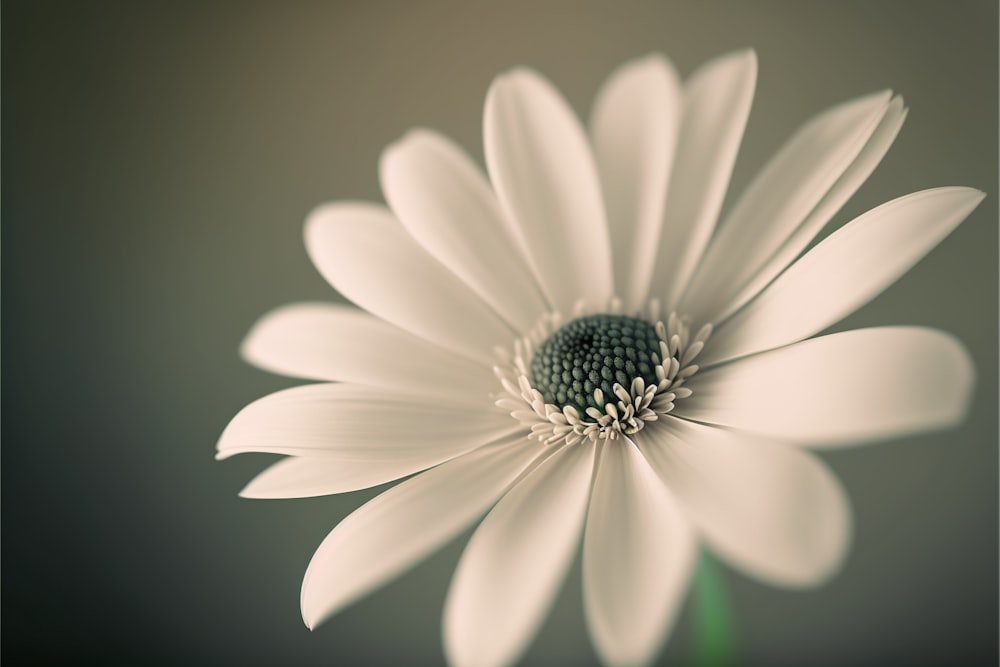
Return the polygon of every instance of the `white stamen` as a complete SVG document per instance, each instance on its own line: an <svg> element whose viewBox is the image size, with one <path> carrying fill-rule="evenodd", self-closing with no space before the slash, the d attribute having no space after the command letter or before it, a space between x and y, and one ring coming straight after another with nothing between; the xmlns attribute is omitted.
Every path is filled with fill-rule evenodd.
<svg viewBox="0 0 1000 667"><path fill-rule="evenodd" d="M522 338L514 342L513 354L508 350L497 350L498 365L493 370L504 391L494 403L530 429L531 436L547 445L576 444L586 439L611 441L633 435L672 410L676 401L692 396L692 390L682 385L699 370L699 366L692 363L703 350L712 332L712 324L704 324L693 337L687 323L675 313L670 313L665 322L660 318L660 303L653 298L645 309L659 339L659 351L650 353L656 384L648 384L642 376L633 378L626 385L613 383L613 397L606 397L601 387L593 390L594 404L602 407L587 406L581 411L572 405L559 406L546 402L542 394L531 384L529 371L535 350L563 325L563 317L557 312L547 314ZM616 298L611 301L604 313L621 314L623 307L621 300ZM590 314L583 301L578 301L573 308L574 319Z"/></svg>

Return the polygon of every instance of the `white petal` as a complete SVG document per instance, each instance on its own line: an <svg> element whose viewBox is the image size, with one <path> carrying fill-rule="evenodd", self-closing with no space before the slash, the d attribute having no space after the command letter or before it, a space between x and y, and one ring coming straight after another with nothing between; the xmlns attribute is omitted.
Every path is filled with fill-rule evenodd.
<svg viewBox="0 0 1000 667"><path fill-rule="evenodd" d="M638 310L646 300L655 262L666 192L681 113L680 84L674 66L661 55L655 54L625 64L613 73L598 92L591 118L590 130L604 194L612 247L615 293L621 297L628 312Z"/></svg>
<svg viewBox="0 0 1000 667"><path fill-rule="evenodd" d="M755 578L774 585L793 586L817 586L838 571L848 550L852 531L850 509L845 491L826 466L812 455L794 447L711 426L668 417L653 428L645 429L637 443L641 451L680 503L709 546L729 563Z"/></svg>
<svg viewBox="0 0 1000 667"><path fill-rule="evenodd" d="M524 470L538 454L540 445L536 441L522 440L516 443L505 443L472 452L395 486L367 503L343 520L320 545L309 564L302 586L301 605L303 620L308 627L313 628L334 613L410 568L463 530L482 514Z"/></svg>
<svg viewBox="0 0 1000 667"><path fill-rule="evenodd" d="M810 445L846 444L951 427L962 421L967 410L974 378L974 367L964 347L951 336L939 331L916 327L881 327L834 334L745 358L696 374L686 385L695 393L677 404L676 413L685 418L749 431Z"/></svg>
<svg viewBox="0 0 1000 667"><path fill-rule="evenodd" d="M586 509L594 459L594 444L588 443L564 448L540 465L515 486L493 509L473 535L458 565L447 597L444 614L445 651L450 664L456 667L498 667L511 664L519 658L543 621L571 563L579 541Z"/></svg>
<svg viewBox="0 0 1000 667"><path fill-rule="evenodd" d="M891 93L884 91L841 104L819 115L797 132L768 163L743 194L721 225L681 302L681 310L699 322L714 321L730 301L795 232L859 155L888 110Z"/></svg>
<svg viewBox="0 0 1000 667"><path fill-rule="evenodd" d="M420 337L485 363L491 363L493 346L509 342L512 333L483 302L451 273L419 247L387 209L378 205L356 202L341 202L320 207L311 214L306 224L306 245L313 262L328 281L346 297L368 311Z"/></svg>
<svg viewBox="0 0 1000 667"><path fill-rule="evenodd" d="M451 403L435 398L354 385L322 384L295 387L266 396L248 405L235 416L223 433L217 446L219 459L243 452L257 452L293 455L321 455L359 461L383 461L390 458L420 456L440 462L515 431L519 425L487 402L481 407Z"/></svg>
<svg viewBox="0 0 1000 667"><path fill-rule="evenodd" d="M806 219L781 247L743 287L713 321L719 322L726 318L759 293L804 250L824 226L865 181L886 154L902 126L907 114L901 97L896 96L890 103L885 115L859 155Z"/></svg>
<svg viewBox="0 0 1000 667"><path fill-rule="evenodd" d="M402 453L385 460L363 460L341 459L325 455L287 457L273 464L250 481L239 494L243 497L259 499L302 498L343 493L367 488L395 480L436 465L444 460L439 453L417 451L411 454Z"/></svg>
<svg viewBox="0 0 1000 667"><path fill-rule="evenodd" d="M588 514L583 550L584 610L595 646L605 666L646 665L652 661L669 633L684 597L696 557L696 545L690 525L673 498L633 444L626 440L605 443L601 453Z"/></svg>
<svg viewBox="0 0 1000 667"><path fill-rule="evenodd" d="M815 334L849 314L879 294L912 267L968 216L984 197L984 193L970 188L950 187L929 190L902 197L866 213L828 237L793 265L752 302L721 327L711 340L711 347L699 360L702 365L721 361L785 345Z"/></svg>
<svg viewBox="0 0 1000 667"><path fill-rule="evenodd" d="M674 162L677 166L672 170L651 290L670 310L676 305L702 255L715 226L750 111L757 75L757 56L751 49L713 59L696 70L685 84L683 94L683 115Z"/></svg>
<svg viewBox="0 0 1000 667"><path fill-rule="evenodd" d="M424 249L448 268L518 330L524 331L532 327L547 308L524 259L515 245L509 226L484 175L461 149L445 137L428 130L414 130L385 150L380 161L381 185L387 201L404 226Z"/></svg>
<svg viewBox="0 0 1000 667"><path fill-rule="evenodd" d="M457 400L467 399L471 396L484 396L497 388L491 369L428 342L354 307L336 304L303 303L286 306L269 313L255 324L241 346L241 352L248 361L262 368L290 376L319 380L348 382L447 397Z"/></svg>
<svg viewBox="0 0 1000 667"><path fill-rule="evenodd" d="M519 241L540 284L550 303L565 314L570 313L578 298L602 306L611 295L612 275L607 225L599 178L587 138L578 119L560 94L538 74L526 69L516 69L497 78L488 92L484 116L484 146L489 174L501 203L517 226Z"/></svg>

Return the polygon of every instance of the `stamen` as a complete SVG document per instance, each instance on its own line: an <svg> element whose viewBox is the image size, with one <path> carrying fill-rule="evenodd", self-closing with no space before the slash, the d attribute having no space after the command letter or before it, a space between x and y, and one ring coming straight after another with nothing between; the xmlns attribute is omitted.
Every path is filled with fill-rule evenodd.
<svg viewBox="0 0 1000 667"><path fill-rule="evenodd" d="M499 362L494 371L504 391L495 403L525 425L533 436L545 445L576 444L584 440L611 440L633 435L674 409L675 403L692 395L692 390L682 385L700 369L693 361L700 355L713 329L709 323L701 327L693 337L685 320L672 312L663 322L658 301L650 301L643 318L621 315L622 303L614 299L603 314L588 314L581 302L574 307L575 318L564 325L560 313L549 313L524 337L514 343L512 352L505 350L497 353Z"/></svg>

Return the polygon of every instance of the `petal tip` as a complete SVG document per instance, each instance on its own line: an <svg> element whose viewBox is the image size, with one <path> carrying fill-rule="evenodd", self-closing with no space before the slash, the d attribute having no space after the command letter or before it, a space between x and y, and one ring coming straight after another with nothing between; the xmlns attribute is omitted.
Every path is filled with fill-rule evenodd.
<svg viewBox="0 0 1000 667"><path fill-rule="evenodd" d="M496 75L490 85L490 94L494 93L497 89L515 86L529 80L536 80L542 78L540 74L535 70L526 66L515 66Z"/></svg>
<svg viewBox="0 0 1000 667"><path fill-rule="evenodd" d="M987 197L987 193L985 191L970 187L968 189L970 192L970 200L974 200L976 205L977 205Z"/></svg>
<svg viewBox="0 0 1000 667"><path fill-rule="evenodd" d="M251 480L236 494L241 498L257 500L262 499L274 499L274 496L261 493L255 489L256 485L254 480Z"/></svg>
<svg viewBox="0 0 1000 667"><path fill-rule="evenodd" d="M720 70L731 70L734 76L756 80L758 68L758 56L754 48L749 47L744 49L733 51L719 55L707 61L697 68L696 72Z"/></svg>
<svg viewBox="0 0 1000 667"><path fill-rule="evenodd" d="M956 426L962 423L970 411L977 376L976 365L967 347L958 337L946 332L939 332L949 345L945 353L951 357L949 363L955 368L956 386L956 399L954 419L952 425Z"/></svg>
<svg viewBox="0 0 1000 667"><path fill-rule="evenodd" d="M703 86L722 89L732 87L751 95L756 86L758 67L758 59L756 51L752 48L748 48L720 55L707 61L696 68L684 84L687 89L699 89Z"/></svg>
<svg viewBox="0 0 1000 667"><path fill-rule="evenodd" d="M645 55L635 58L617 67L606 80L604 84L605 88L625 80L641 81L646 87L655 86L665 86L669 89L679 87L680 79L677 69L673 62L663 54L659 52L651 52Z"/></svg>
<svg viewBox="0 0 1000 667"><path fill-rule="evenodd" d="M835 105L817 116L817 120L846 114L853 118L857 118L859 122L872 116L877 116L878 120L884 116L893 100L893 91L887 88L874 91L845 101ZM878 121L870 120L869 123ZM851 114L859 114L855 117Z"/></svg>
<svg viewBox="0 0 1000 667"><path fill-rule="evenodd" d="M384 170L384 165L389 159L398 155L401 150L405 148L422 145L432 141L438 136L436 132L428 128L420 126L416 126L409 129L396 139L385 146L380 155L379 161L380 171Z"/></svg>
<svg viewBox="0 0 1000 667"><path fill-rule="evenodd" d="M314 631L325 619L325 615L317 613L307 599L307 589L310 573L308 567L303 582L300 597L300 611L303 623L310 631Z"/></svg>
<svg viewBox="0 0 1000 667"><path fill-rule="evenodd" d="M721 56L719 59L739 65L746 69L748 74L752 73L756 74L758 67L758 56L756 50L752 47L748 47L741 50L734 51L728 54Z"/></svg>
<svg viewBox="0 0 1000 667"><path fill-rule="evenodd" d="M307 253L315 265L318 247L322 245L322 239L326 235L329 225L330 215L335 209L338 203L327 202L312 209L307 215L303 227L303 238Z"/></svg>
<svg viewBox="0 0 1000 667"><path fill-rule="evenodd" d="M226 437L224 433L217 446L214 458L217 461L228 459L238 452L229 448L223 443L223 439Z"/></svg>
<svg viewBox="0 0 1000 667"><path fill-rule="evenodd" d="M266 323L267 315L257 321L250 329L239 344L238 351L238 355L244 362L256 367L261 367L259 351L262 338L267 330L262 328L262 324Z"/></svg>
<svg viewBox="0 0 1000 667"><path fill-rule="evenodd" d="M964 210L964 217L970 214L983 200L987 196L986 192L977 188L966 186L941 186L943 187L932 188L913 194L916 195L926 193L926 196L952 198L955 208Z"/></svg>
<svg viewBox="0 0 1000 667"><path fill-rule="evenodd" d="M664 53L657 51L652 51L643 56L638 57L626 63L623 68L631 66L638 69L647 68L653 68L661 70L673 71L675 68L673 63Z"/></svg>

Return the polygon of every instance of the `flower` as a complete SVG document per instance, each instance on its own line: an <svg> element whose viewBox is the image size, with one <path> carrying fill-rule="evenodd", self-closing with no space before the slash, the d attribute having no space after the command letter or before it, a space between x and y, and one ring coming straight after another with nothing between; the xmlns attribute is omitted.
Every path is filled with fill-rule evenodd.
<svg viewBox="0 0 1000 667"><path fill-rule="evenodd" d="M295 304L266 315L247 336L242 354L261 368L324 382L281 391L248 405L230 423L217 446L220 459L243 451L286 454L245 488L241 495L260 498L301 497L352 491L414 475L373 499L341 522L320 545L305 574L300 605L309 628L388 581L482 518L457 567L444 610L445 651L453 665L506 665L516 661L536 634L582 540L584 609L595 649L606 665L648 664L655 657L681 605L700 544L742 573L782 587L816 586L838 570L851 538L850 510L842 487L810 448L841 446L954 426L967 410L974 372L965 348L948 334L920 327L880 327L812 337L878 295L953 230L980 202L984 193L963 187L936 188L900 197L858 217L803 254L817 234L874 169L898 133L907 110L888 90L846 102L817 116L794 134L716 225L751 104L757 59L750 50L711 60L682 84L668 60L656 54L624 65L601 87L586 131L552 84L531 70L517 69L497 77L487 95L483 128L488 179L458 147L433 131L415 129L383 153L379 175L388 206L342 201L316 209L306 223L306 244L312 260L331 285L363 310L332 304Z"/></svg>

